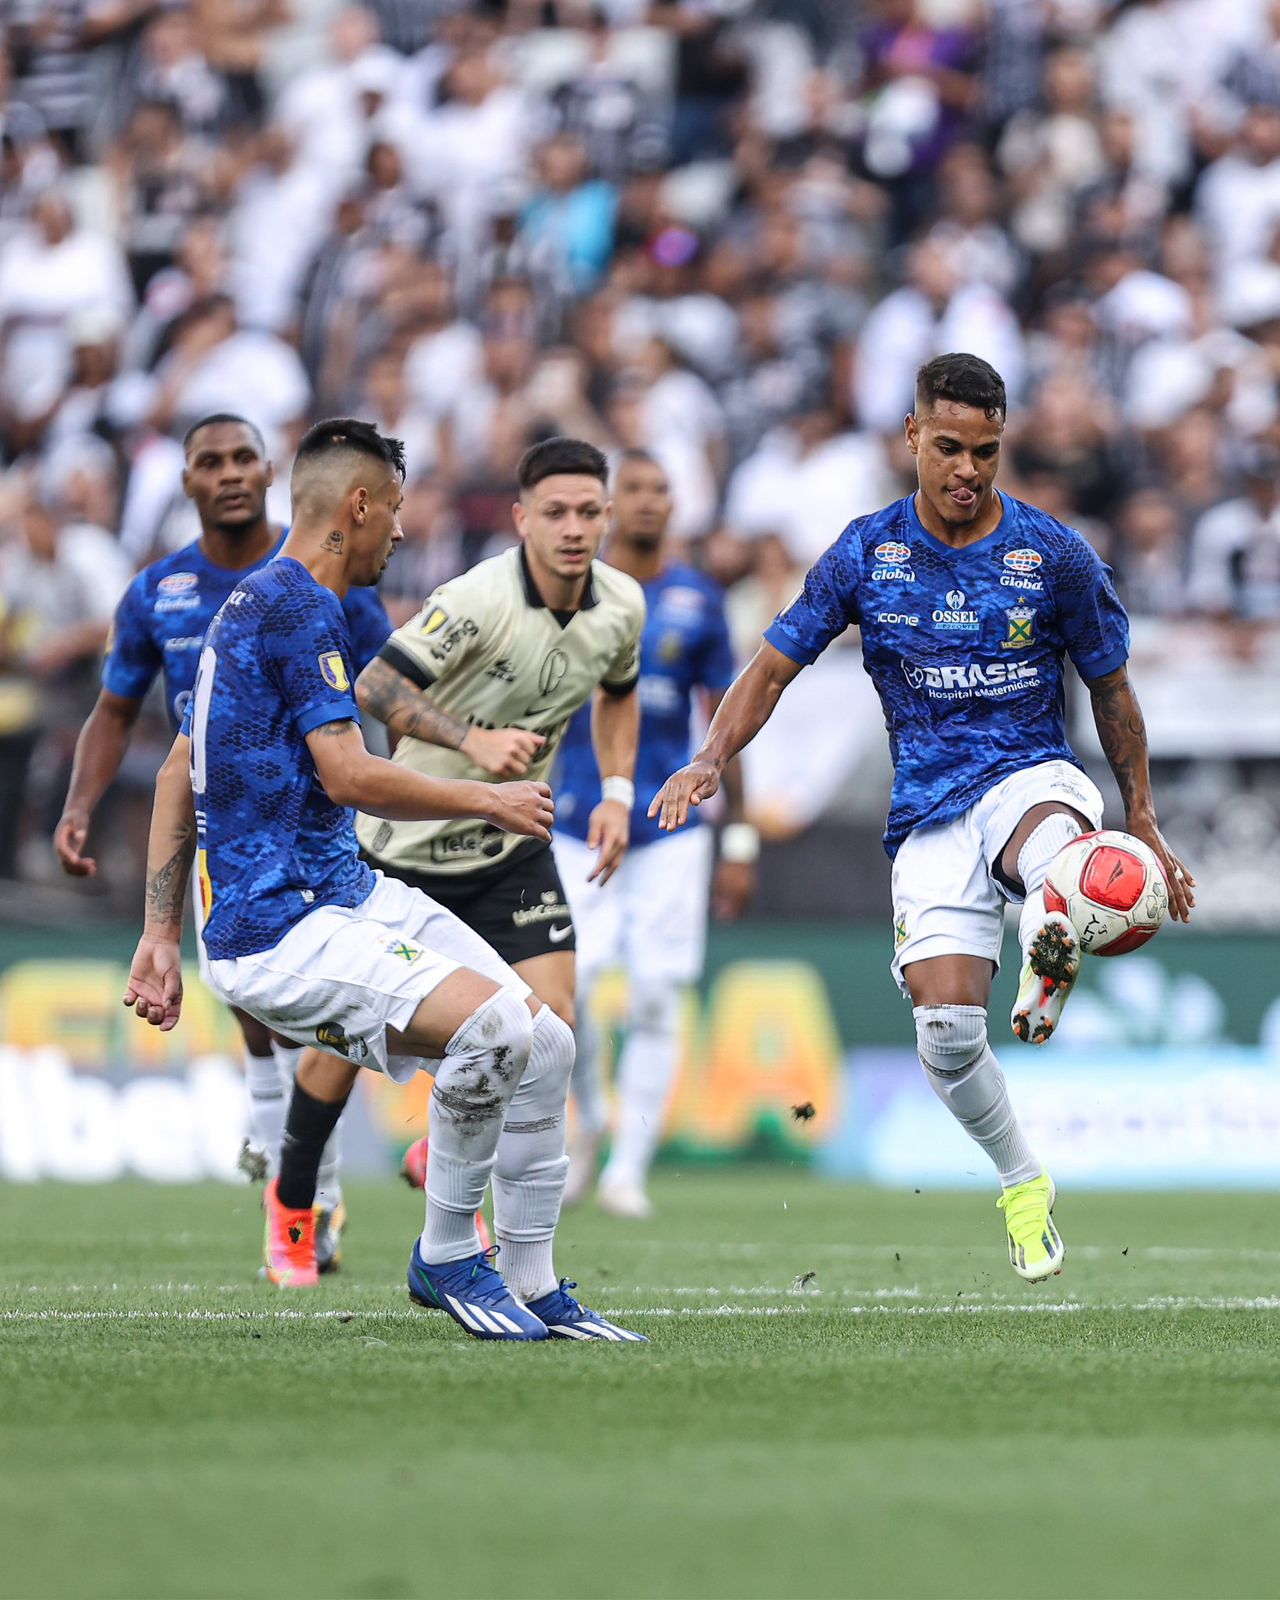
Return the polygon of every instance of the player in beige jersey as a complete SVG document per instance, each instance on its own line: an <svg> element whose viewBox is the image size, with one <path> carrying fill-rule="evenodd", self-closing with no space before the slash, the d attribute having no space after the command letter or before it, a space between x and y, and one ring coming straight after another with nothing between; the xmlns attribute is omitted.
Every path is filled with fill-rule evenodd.
<svg viewBox="0 0 1280 1600"><path fill-rule="evenodd" d="M521 544L439 587L413 621L396 631L357 682L360 707L383 721L398 742L392 758L432 777L545 778L572 714L594 697L591 730L604 796L592 814L588 842L597 855L593 880L603 884L615 871L628 845L640 711L635 690L645 609L642 587L635 580L595 559L609 521L606 459L589 443L557 437L530 448L517 469L521 496L513 511ZM368 863L426 892L482 935L548 1005L573 1026L575 979L573 920L550 847L530 839L524 849L482 823L393 823L362 815L356 829ZM424 1166L417 1146L406 1157L406 1174L413 1182Z"/></svg>

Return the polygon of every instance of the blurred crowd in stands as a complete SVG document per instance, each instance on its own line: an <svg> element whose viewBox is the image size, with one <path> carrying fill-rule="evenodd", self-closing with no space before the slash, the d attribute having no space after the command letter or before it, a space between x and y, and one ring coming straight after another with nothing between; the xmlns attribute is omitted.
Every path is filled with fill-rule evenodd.
<svg viewBox="0 0 1280 1600"><path fill-rule="evenodd" d="M183 427L209 410L244 411L263 429L279 471L271 508L285 522L291 445L316 415L357 412L408 441L407 539L383 585L397 621L436 583L509 539L513 466L528 442L554 431L653 451L671 475L681 545L725 583L742 652L847 520L904 492L912 480L900 435L918 363L945 348L977 350L1004 373L1012 400L1002 484L1084 530L1113 565L1145 649L1172 674L1206 660L1262 733L1250 756L1280 755L1280 180L1280 3L1263 0L388 0L340 8L314 0L7 0L0 64L0 769L29 771L27 788L0 778L0 875L35 862L17 843L48 834L114 602L133 570L196 532L180 483ZM840 799L841 772L823 790L775 820L783 833ZM1169 757L1224 758L1213 703L1204 708L1209 747L1179 749L1175 714Z"/></svg>

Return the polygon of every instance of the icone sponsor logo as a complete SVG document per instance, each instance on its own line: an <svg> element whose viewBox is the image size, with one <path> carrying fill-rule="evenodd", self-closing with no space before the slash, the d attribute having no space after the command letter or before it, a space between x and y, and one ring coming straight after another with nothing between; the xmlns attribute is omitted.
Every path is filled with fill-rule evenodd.
<svg viewBox="0 0 1280 1600"><path fill-rule="evenodd" d="M901 663L904 675L911 688L945 696L974 693L989 698L998 697L1038 682L1039 674L1036 665L1018 660L1004 660L987 663L971 662L957 665L939 666L914 662L904 658Z"/></svg>
<svg viewBox="0 0 1280 1600"><path fill-rule="evenodd" d="M894 624L915 627L919 625L920 616L894 612L883 612L877 614L875 619L878 624Z"/></svg>
<svg viewBox="0 0 1280 1600"><path fill-rule="evenodd" d="M199 581L196 573L186 572L178 572L167 575L159 580L157 584L157 592L164 595L170 595L182 593L195 587Z"/></svg>
<svg viewBox="0 0 1280 1600"><path fill-rule="evenodd" d="M979 627L978 611L971 609L965 609L964 604L966 597L963 591L954 588L946 594L946 608L935 609L931 614L935 628L952 631L976 632Z"/></svg>
<svg viewBox="0 0 1280 1600"><path fill-rule="evenodd" d="M172 651L179 652L189 650L199 649L203 642L203 636L184 636L167 640L164 647L166 651Z"/></svg>

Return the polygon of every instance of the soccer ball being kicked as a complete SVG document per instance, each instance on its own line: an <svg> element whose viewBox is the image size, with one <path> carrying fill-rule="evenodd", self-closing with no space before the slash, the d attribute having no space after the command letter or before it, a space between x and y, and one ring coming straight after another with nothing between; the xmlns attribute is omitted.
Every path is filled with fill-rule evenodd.
<svg viewBox="0 0 1280 1600"><path fill-rule="evenodd" d="M1154 852L1144 842L1122 831L1106 829L1076 837L1053 859L1044 888L1046 909L1066 914L1077 932L1083 953L1114 957L1134 951L1156 935L1168 912L1168 893L1164 876Z"/></svg>

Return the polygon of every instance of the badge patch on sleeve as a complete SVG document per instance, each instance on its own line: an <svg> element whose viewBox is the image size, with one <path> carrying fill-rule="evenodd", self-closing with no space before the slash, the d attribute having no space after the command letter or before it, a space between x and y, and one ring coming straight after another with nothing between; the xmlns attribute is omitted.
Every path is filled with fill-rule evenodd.
<svg viewBox="0 0 1280 1600"><path fill-rule="evenodd" d="M422 625L421 632L424 636L429 636L438 632L448 623L449 617L446 611L437 606L432 608Z"/></svg>
<svg viewBox="0 0 1280 1600"><path fill-rule="evenodd" d="M321 654L317 659L322 675L329 686L339 692L347 692L350 688L345 663L340 651L329 651Z"/></svg>

